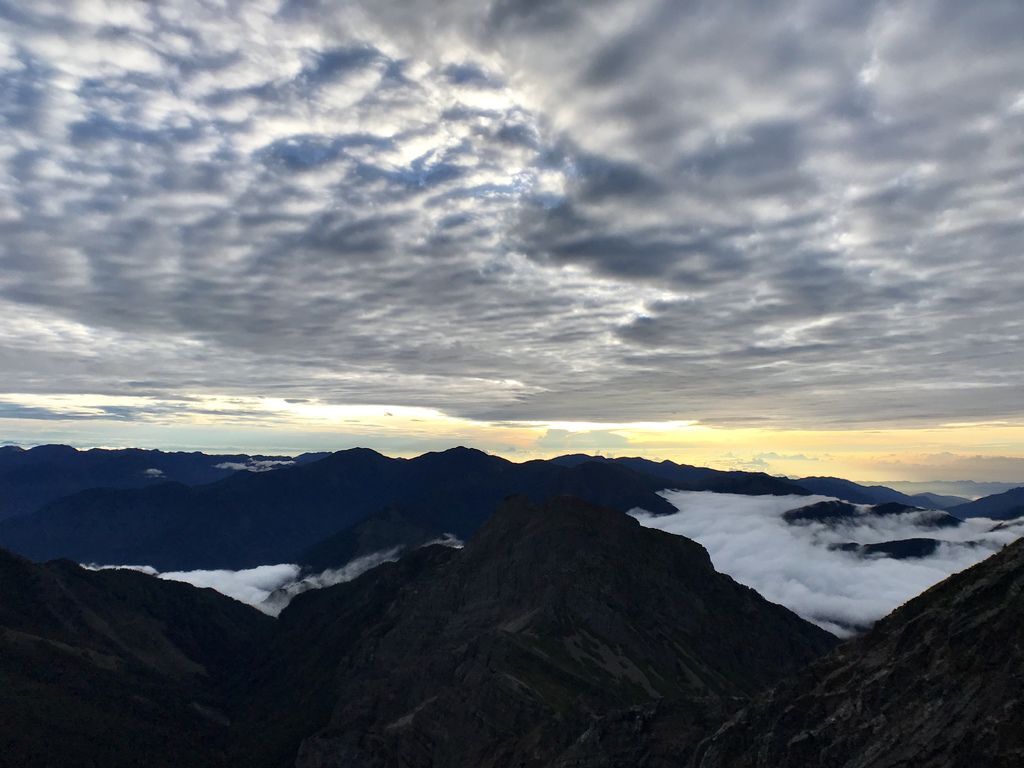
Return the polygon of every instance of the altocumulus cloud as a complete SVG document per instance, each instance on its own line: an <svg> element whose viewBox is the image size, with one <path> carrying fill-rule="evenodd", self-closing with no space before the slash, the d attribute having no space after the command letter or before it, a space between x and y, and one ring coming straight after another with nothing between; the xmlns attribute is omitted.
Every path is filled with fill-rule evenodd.
<svg viewBox="0 0 1024 768"><path fill-rule="evenodd" d="M955 572L975 564L1024 534L1024 519L996 531L992 520L974 519L954 528L934 528L926 524L935 513L914 513L889 517L868 516L837 527L818 523L790 525L781 517L786 511L827 499L819 496L758 496L674 491L663 494L680 512L658 517L639 512L634 513L643 525L694 539L707 549L716 568L822 627L842 636L866 627L911 598ZM934 555L925 558L898 560L833 550L830 546L853 541L866 544L928 536L942 541Z"/></svg>
<svg viewBox="0 0 1024 768"><path fill-rule="evenodd" d="M0 8L0 162L0 366L10 393L137 393L182 403L194 391L427 406L478 418L529 420L750 420L780 425L1020 418L1021 252L1024 157L1024 6L1014 0L887 2L599 0L592 3L262 0L241 4L185 0L161 3L39 1Z"/></svg>

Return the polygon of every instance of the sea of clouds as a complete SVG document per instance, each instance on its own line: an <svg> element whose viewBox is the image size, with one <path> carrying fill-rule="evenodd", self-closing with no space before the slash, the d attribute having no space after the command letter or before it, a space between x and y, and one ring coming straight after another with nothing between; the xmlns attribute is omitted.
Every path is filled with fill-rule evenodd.
<svg viewBox="0 0 1024 768"><path fill-rule="evenodd" d="M679 512L659 517L638 509L631 512L643 525L694 539L707 549L717 569L829 631L844 637L863 629L939 581L982 560L1024 534L1024 518L994 529L1000 522L984 519L966 520L960 527L935 529L928 526L929 514L915 513L882 517L865 514L846 524L832 525L815 522L791 526L781 516L789 510L829 499L822 496L752 496L706 492L667 491L662 494ZM853 542L866 544L920 537L938 539L943 542L932 557L900 560L829 549L831 545Z"/></svg>
<svg viewBox="0 0 1024 768"><path fill-rule="evenodd" d="M231 598L250 605L271 616L277 616L297 595L310 590L328 587L354 580L364 573L381 564L398 560L405 550L401 545L356 558L338 568L311 573L296 564L274 564L239 570L222 569L160 572L148 565L102 565L90 564L82 566L92 570L115 569L135 570L165 580L184 582L199 588L211 588ZM456 548L463 547L462 541L449 533L420 545L420 547L435 544Z"/></svg>

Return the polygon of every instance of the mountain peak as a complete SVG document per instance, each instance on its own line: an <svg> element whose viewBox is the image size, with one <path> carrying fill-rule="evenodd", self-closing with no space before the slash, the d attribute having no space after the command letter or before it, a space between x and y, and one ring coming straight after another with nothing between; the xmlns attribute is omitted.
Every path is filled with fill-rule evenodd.
<svg viewBox="0 0 1024 768"><path fill-rule="evenodd" d="M688 726L735 697L753 693L835 645L837 639L714 570L705 549L691 540L643 527L628 515L562 495L539 504L514 495L506 500L462 550L433 556L426 549L362 575L354 582L307 594L280 617L296 669L333 658L331 669L321 667L318 679L333 687L333 714L319 731L300 715L304 697L285 676L269 688L296 696L293 738L299 750L295 765L442 765L457 768L484 765L552 765L607 712L671 701L675 718ZM270 697L265 715L255 714L251 733L259 734L281 709L282 701ZM252 750L265 752L256 734ZM284 748L276 762L291 761ZM751 628L757 627L758 643L751 642Z"/></svg>

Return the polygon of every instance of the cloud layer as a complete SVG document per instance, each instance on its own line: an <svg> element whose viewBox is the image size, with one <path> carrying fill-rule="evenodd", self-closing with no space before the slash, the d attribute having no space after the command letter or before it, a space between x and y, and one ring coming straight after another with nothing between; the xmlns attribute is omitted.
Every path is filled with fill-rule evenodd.
<svg viewBox="0 0 1024 768"><path fill-rule="evenodd" d="M977 563L1024 534L1024 520L993 532L996 522L980 519L968 520L961 527L936 529L924 524L931 513L860 518L845 526L833 527L818 523L791 526L781 518L785 511L822 501L828 497L756 496L674 491L663 494L680 512L662 517L636 512L641 524L694 539L707 549L716 568L824 628L843 636L858 628L864 628L949 575ZM932 557L898 560L834 550L829 546L851 542L869 544L917 537L939 538L943 542Z"/></svg>
<svg viewBox="0 0 1024 768"><path fill-rule="evenodd" d="M1024 6L1017 2L669 2L319 2L315 0L39 3L0 3L0 332L0 364L9 392L135 394L179 402L196 392L425 406L480 419L619 421L695 419L724 424L837 425L1021 418L1021 314L1024 178Z"/></svg>
<svg viewBox="0 0 1024 768"><path fill-rule="evenodd" d="M204 570L160 572L150 566L136 565L86 565L90 569L127 569L139 571L161 579L187 583L199 588L210 588L236 600L250 605L267 614L275 617L298 595L311 590L320 589L351 581L381 564L398 560L405 548L397 546L355 558L339 568L328 569L318 573L307 573L297 564L264 565L242 570ZM446 534L419 546L439 545L454 548L462 548L463 542L451 534Z"/></svg>

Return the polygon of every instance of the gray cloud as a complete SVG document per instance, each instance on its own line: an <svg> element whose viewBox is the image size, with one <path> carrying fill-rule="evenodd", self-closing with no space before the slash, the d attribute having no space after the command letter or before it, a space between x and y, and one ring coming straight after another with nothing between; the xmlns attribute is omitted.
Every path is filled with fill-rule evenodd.
<svg viewBox="0 0 1024 768"><path fill-rule="evenodd" d="M1021 418L1021 202L1024 194L1024 56L1015 34L1024 24L1020 3L850 3L494 2L329 3L265 0L228 13L201 2L154 4L0 6L0 312L0 363L8 392L142 393L178 400L193 391L429 406L488 419L679 419L784 425L886 424Z"/></svg>

